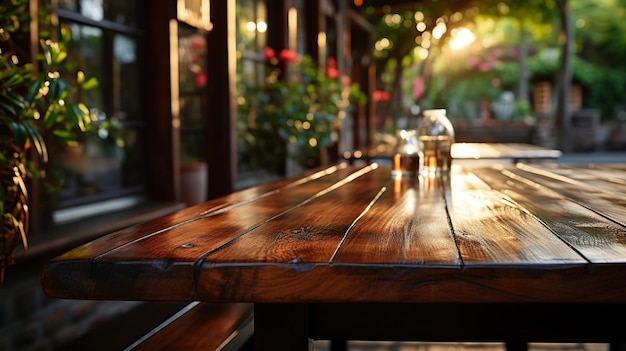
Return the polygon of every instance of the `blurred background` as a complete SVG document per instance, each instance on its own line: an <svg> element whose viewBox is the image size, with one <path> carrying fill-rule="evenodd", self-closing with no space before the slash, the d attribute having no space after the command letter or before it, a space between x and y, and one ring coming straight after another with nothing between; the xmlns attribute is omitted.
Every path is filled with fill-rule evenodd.
<svg viewBox="0 0 626 351"><path fill-rule="evenodd" d="M50 91L59 84L71 91L60 104L74 102L87 113L92 132L79 133L73 146L47 139L48 162L34 162L47 176L25 178L29 204L28 251L18 244L0 291L0 350L57 350L120 315L136 308L138 303L53 300L44 296L39 284L41 265L53 256L102 235L237 190L349 158L354 152L388 142L397 129L414 127L424 109L445 108L456 130L456 142L508 142L527 143L562 150L564 159L593 162L595 155L609 155L610 161L626 162L626 0L477 0L473 1L341 0L130 0L1 0L2 54L8 62L33 63L34 73L49 72ZM49 57L40 45L50 39L64 43L55 53L64 64L44 67L41 60ZM0 126L3 140L9 140L11 128ZM10 101L0 99L0 107L7 112ZM43 137L61 132L44 129ZM32 149L24 154L33 161Z"/></svg>

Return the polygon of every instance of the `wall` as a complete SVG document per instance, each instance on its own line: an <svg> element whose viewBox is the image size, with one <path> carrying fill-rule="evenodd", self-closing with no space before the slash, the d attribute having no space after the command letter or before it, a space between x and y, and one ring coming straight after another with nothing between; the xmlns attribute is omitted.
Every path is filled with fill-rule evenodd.
<svg viewBox="0 0 626 351"><path fill-rule="evenodd" d="M0 287L0 351L40 351L61 350L65 344L137 305L140 302L98 301L53 299L46 296L41 287L40 278L42 262L30 262L22 265L9 268L4 286Z"/></svg>

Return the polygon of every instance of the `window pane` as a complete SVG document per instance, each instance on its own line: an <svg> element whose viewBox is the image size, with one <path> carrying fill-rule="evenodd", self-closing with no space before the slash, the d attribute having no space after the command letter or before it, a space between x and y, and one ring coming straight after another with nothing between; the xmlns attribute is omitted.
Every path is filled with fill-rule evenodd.
<svg viewBox="0 0 626 351"><path fill-rule="evenodd" d="M91 135L83 137L79 147L68 147L60 150L64 183L59 198L60 207L82 203L77 198L84 197L90 197L94 200L103 198L121 189L121 168L124 157L124 150L117 147L110 141ZM68 202L62 200L73 200Z"/></svg>
<svg viewBox="0 0 626 351"><path fill-rule="evenodd" d="M58 0L58 8L61 9L76 12L78 12L78 6L76 2L76 0Z"/></svg>
<svg viewBox="0 0 626 351"><path fill-rule="evenodd" d="M254 87L265 79L265 65L264 48L267 44L267 33L268 25L267 9L264 1L258 0L237 0L237 7L236 32L237 38L237 75L238 131L237 164L240 181L249 178L249 173L267 172L272 173L276 172L275 164L282 162L275 154L259 153L265 143L273 142L258 132L256 117L254 111L250 110L248 102L254 93Z"/></svg>
<svg viewBox="0 0 626 351"><path fill-rule="evenodd" d="M145 139L141 129L127 127L124 131L125 148L124 149L124 157L122 169L121 187L125 189L143 189L145 182L145 174L144 170L146 170L144 152Z"/></svg>
<svg viewBox="0 0 626 351"><path fill-rule="evenodd" d="M58 0L58 8L78 13L90 19L97 21L105 20L121 24L133 26L138 25L138 20L140 12L140 1L114 0Z"/></svg>
<svg viewBox="0 0 626 351"><path fill-rule="evenodd" d="M138 21L141 17L140 1L132 0L133 1L125 0L105 0L105 19L122 24L127 25L135 26L139 24Z"/></svg>
<svg viewBox="0 0 626 351"><path fill-rule="evenodd" d="M138 63L138 47L137 40L128 36L122 35L115 35L113 41L114 53L112 70L113 84L112 88L113 98L113 116L122 120L136 120L141 119L140 74L141 70Z"/></svg>
<svg viewBox="0 0 626 351"><path fill-rule="evenodd" d="M97 118L93 124L99 128L97 135L88 134L80 136L80 145L75 148L65 148L58 150L60 163L55 165L62 175L64 183L57 199L59 209L121 196L141 190L143 167L140 156L142 148L141 131L142 123L130 123L121 130L122 124L131 120L141 120L141 100L140 96L137 40L128 36L110 33L100 28L84 25L72 24L73 43L69 49L69 58L84 71L87 77L95 77L99 83L96 89L80 92L78 99L89 107ZM117 132L123 135L126 145L123 149L116 146L112 134ZM114 125L118 127L104 129L104 125Z"/></svg>
<svg viewBox="0 0 626 351"><path fill-rule="evenodd" d="M102 0L59 0L58 7L61 9L67 10L79 13L84 16L90 19L94 20L99 21L104 19L104 10Z"/></svg>
<svg viewBox="0 0 626 351"><path fill-rule="evenodd" d="M103 66L103 60L104 34L102 30L98 28L82 25L74 24L70 26L72 32L73 42L69 50L68 60L75 62L85 73L87 77L93 77L97 79L99 83L98 87L94 89L86 91L82 91L79 97L85 104L91 108L96 108L102 111L105 111L104 95L105 83L103 80L104 75Z"/></svg>
<svg viewBox="0 0 626 351"><path fill-rule="evenodd" d="M179 73L180 89L183 94L196 91L205 87L207 83L207 43L202 32L198 33L194 32L189 33L182 28L180 29L181 35L179 38Z"/></svg>

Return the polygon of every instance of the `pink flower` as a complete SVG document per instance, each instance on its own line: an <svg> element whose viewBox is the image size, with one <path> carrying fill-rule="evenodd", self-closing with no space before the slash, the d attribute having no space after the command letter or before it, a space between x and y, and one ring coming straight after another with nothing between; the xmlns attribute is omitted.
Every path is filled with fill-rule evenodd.
<svg viewBox="0 0 626 351"><path fill-rule="evenodd" d="M204 41L200 38L197 37L193 38L190 45L192 49L196 49L196 50L205 48L204 47Z"/></svg>
<svg viewBox="0 0 626 351"><path fill-rule="evenodd" d="M195 77L194 81L196 86L200 88L205 87L207 83L208 79L207 78L206 72L202 71L201 71L195 75Z"/></svg>
<svg viewBox="0 0 626 351"><path fill-rule="evenodd" d="M280 59L285 62L288 63L295 61L297 58L297 53L294 51L286 49L284 49L280 51L279 56Z"/></svg>
<svg viewBox="0 0 626 351"><path fill-rule="evenodd" d="M419 99L423 94L424 79L422 77L418 77L414 80L413 84L413 88L412 90L414 99Z"/></svg>
<svg viewBox="0 0 626 351"><path fill-rule="evenodd" d="M373 93L373 100L377 102L378 101L386 101L390 100L390 93L386 91L380 90L375 90Z"/></svg>
<svg viewBox="0 0 626 351"><path fill-rule="evenodd" d="M270 60L275 57L275 52L273 48L269 47L265 47L263 51L264 56L266 60Z"/></svg>
<svg viewBox="0 0 626 351"><path fill-rule="evenodd" d="M337 68L331 67L327 67L326 72L327 76L332 79L337 79L339 75L339 72Z"/></svg>
<svg viewBox="0 0 626 351"><path fill-rule="evenodd" d="M326 73L328 77L334 79L338 78L339 74L339 72L337 68L336 61L333 57L328 57L327 60L327 64Z"/></svg>
<svg viewBox="0 0 626 351"><path fill-rule="evenodd" d="M496 88L500 87L501 82L499 78L493 78L491 83L493 87L497 87Z"/></svg>

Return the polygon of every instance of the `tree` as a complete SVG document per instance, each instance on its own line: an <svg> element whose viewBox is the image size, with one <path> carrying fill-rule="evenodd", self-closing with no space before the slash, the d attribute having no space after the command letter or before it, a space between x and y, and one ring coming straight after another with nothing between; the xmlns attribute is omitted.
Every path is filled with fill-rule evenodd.
<svg viewBox="0 0 626 351"><path fill-rule="evenodd" d="M403 10L396 13L384 8L379 9L369 8L365 12L366 17L374 26L373 39L376 43L377 50L375 54L376 80L378 86L390 91L395 104L390 104L387 116L396 116L401 114L402 90L400 85L406 66L416 63L413 53L416 48L425 42L418 44L416 40L426 33L430 35L437 25L445 25L446 29L441 37L430 38L428 42L439 41L445 41L451 30L464 22L462 13L468 5L461 1L441 1L432 3L427 6L421 7L416 10ZM429 71L429 62L425 61L420 67L421 73ZM430 44L434 48L437 44ZM390 68L392 72L388 74Z"/></svg>
<svg viewBox="0 0 626 351"><path fill-rule="evenodd" d="M485 88L490 74L497 76L508 89L515 90L519 99L523 102L529 98L530 80L539 78L552 80L556 90L552 125L562 140L569 124L567 99L572 81L583 85L586 107L600 109L604 120L615 115L616 108L626 94L626 79L623 74L626 64L623 59L626 55L626 36L618 34L626 32L626 0L581 0L577 1L557 0L548 1L542 0L487 0L472 2L449 1L425 2L415 10L403 10L393 11L394 7L367 9L365 14L375 27L373 39L377 44L385 42L385 46L379 46L375 54L377 73L377 87L391 91L392 95L406 95L405 91L398 89L402 80L410 80L417 74L423 76L432 103L439 104L452 94L458 95L461 86L466 86L464 91L475 95L480 87ZM455 28L466 27L478 32L486 21L493 21L497 24L484 33L492 38L481 37L476 40L482 43L487 40L498 43L490 47L516 47L517 54L514 61L510 58L496 65L479 80L477 73L447 64L437 72L437 66L442 59L436 56L450 57L444 50ZM421 46L419 35L432 31L439 21L446 25L446 32L440 39L429 41L430 47ZM423 48L428 50L428 58L418 57L414 54ZM398 115L401 107L391 106L389 115ZM551 51L558 53L553 60L543 53ZM480 48L483 57L491 49L484 46ZM496 37L496 32L506 30L507 36ZM397 106L401 101L401 97L397 96L391 99ZM415 26L422 22L426 27L418 30ZM419 67L419 72L414 72L414 67ZM419 14L424 16L420 19L415 15ZM513 81L514 87L508 86Z"/></svg>
<svg viewBox="0 0 626 351"><path fill-rule="evenodd" d="M560 63L557 78L557 99L555 119L555 124L557 132L557 143L564 151L569 151L570 139L569 131L570 127L569 100L569 88L572 82L572 70L571 63L573 39L574 33L569 9L568 0L556 0L558 11L559 9L560 29L560 35L563 39L563 43L561 49Z"/></svg>
<svg viewBox="0 0 626 351"><path fill-rule="evenodd" d="M525 67L524 61L527 43L518 38L527 39L529 17L545 21L551 17L542 11L536 16L538 6L532 6L528 11L528 2L515 2L510 6L498 1L465 2L453 1L440 1L426 5L414 11L404 10L398 13L382 10L368 10L369 19L375 26L374 38L378 47L376 54L377 84L392 92L392 100L396 103L390 107L389 115L401 115L401 94L400 83L409 66L418 66L417 74L425 80L425 84L431 92L427 105L445 105L446 92L450 91L452 77L455 69L462 75L466 74L458 67L452 67L447 64L438 71L436 65L441 58L451 57L445 47L451 39L455 30L464 27L476 29L478 20L488 17L512 17L518 19L518 31L525 35L514 35L516 42L520 42L520 66ZM521 79L516 80L519 84L516 90L523 100L527 100L528 92L527 82L529 74L520 69ZM422 52L426 50L429 54L416 57L416 52ZM441 36L433 35L443 28ZM473 85L484 86L484 83L477 82ZM433 93L433 89L441 90ZM510 41L508 36L503 39ZM389 43L383 46L379 43Z"/></svg>

